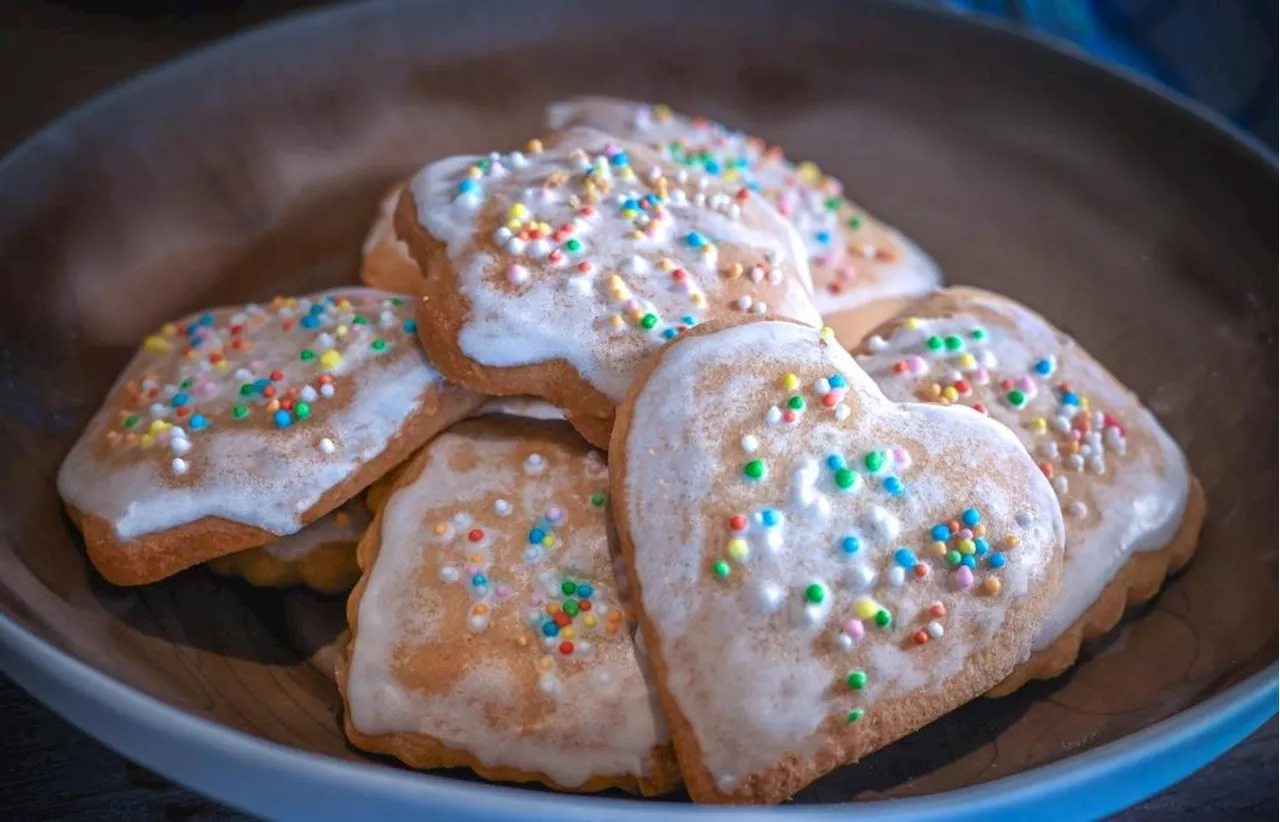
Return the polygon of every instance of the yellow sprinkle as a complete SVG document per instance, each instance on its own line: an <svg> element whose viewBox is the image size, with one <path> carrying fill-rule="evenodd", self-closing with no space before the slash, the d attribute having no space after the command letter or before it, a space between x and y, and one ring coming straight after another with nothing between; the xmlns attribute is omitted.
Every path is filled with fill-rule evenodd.
<svg viewBox="0 0 1280 822"><path fill-rule="evenodd" d="M873 618L881 609L880 605L874 600L868 597L860 597L853 603L853 611L856 617L864 620Z"/></svg>
<svg viewBox="0 0 1280 822"><path fill-rule="evenodd" d="M481 171L477 166L473 166L468 169L468 176L472 179L479 179L482 175Z"/></svg>
<svg viewBox="0 0 1280 822"><path fill-rule="evenodd" d="M949 406L953 402L944 396L937 399L937 403L944 406Z"/></svg>
<svg viewBox="0 0 1280 822"><path fill-rule="evenodd" d="M1082 411L1089 411L1089 400L1087 396L1081 396L1079 399L1079 406Z"/></svg>
<svg viewBox="0 0 1280 822"><path fill-rule="evenodd" d="M704 256L708 256L716 253L716 246L710 242L709 244L705 245L700 249L700 253Z"/></svg>
<svg viewBox="0 0 1280 822"><path fill-rule="evenodd" d="M333 349L328 349L320 356L320 361L323 366L328 369L336 368L341 361L341 356L339 352Z"/></svg>
<svg viewBox="0 0 1280 822"><path fill-rule="evenodd" d="M783 379L783 385L786 390L795 390L800 384L799 378L793 373L787 373Z"/></svg>
<svg viewBox="0 0 1280 822"><path fill-rule="evenodd" d="M432 529L433 533L437 536L441 536L448 532L448 525L444 523L436 523Z"/></svg>
<svg viewBox="0 0 1280 822"><path fill-rule="evenodd" d="M999 579L993 576L988 576L983 582L983 590L989 594L997 594L1001 589L1001 584Z"/></svg>
<svg viewBox="0 0 1280 822"><path fill-rule="evenodd" d="M623 210L620 214L625 218L623 219L631 220L635 219L639 214L638 210L629 208Z"/></svg>
<svg viewBox="0 0 1280 822"><path fill-rule="evenodd" d="M633 180L635 176L634 170L629 166L627 166L622 168L619 174L620 177L625 180Z"/></svg>
<svg viewBox="0 0 1280 822"><path fill-rule="evenodd" d="M956 389L952 386L947 386L942 390L942 395L949 401L955 402L959 395Z"/></svg>
<svg viewBox="0 0 1280 822"><path fill-rule="evenodd" d="M548 534L543 537L542 544L545 547L550 548L554 546L556 542L554 535Z"/></svg>
<svg viewBox="0 0 1280 822"><path fill-rule="evenodd" d="M162 326L161 333L166 336L172 336L176 334L177 330L176 326L171 322L167 322Z"/></svg>
<svg viewBox="0 0 1280 822"><path fill-rule="evenodd" d="M646 237L643 231L635 230L630 233L630 239L638 241L642 240Z"/></svg>
<svg viewBox="0 0 1280 822"><path fill-rule="evenodd" d="M575 638L576 633L572 626L565 626L560 633L561 637L567 640L571 640Z"/></svg>
<svg viewBox="0 0 1280 822"><path fill-rule="evenodd" d="M341 298L336 303L337 307L341 310L348 310L352 307L350 301L346 298Z"/></svg>
<svg viewBox="0 0 1280 822"><path fill-rule="evenodd" d="M726 181L733 182L739 178L739 174L737 170L733 168L731 168L724 172L722 176Z"/></svg>
<svg viewBox="0 0 1280 822"><path fill-rule="evenodd" d="M629 316L634 322L638 322L642 320L645 314L645 312L641 309L637 308L632 310L629 314Z"/></svg>
<svg viewBox="0 0 1280 822"><path fill-rule="evenodd" d="M139 440L142 447L149 448L153 446L155 442L155 436L149 433L141 436Z"/></svg>
<svg viewBox="0 0 1280 822"><path fill-rule="evenodd" d="M902 325L909 330L914 330L919 328L921 324L920 320L916 317L912 316L905 319Z"/></svg>
<svg viewBox="0 0 1280 822"><path fill-rule="evenodd" d="M958 547L960 552L965 555L970 555L974 553L975 549L975 543L970 539L965 539L960 541Z"/></svg>
<svg viewBox="0 0 1280 822"><path fill-rule="evenodd" d="M507 215L509 218L520 219L527 217L528 213L527 207L523 204L518 202L513 204L508 208Z"/></svg>
<svg viewBox="0 0 1280 822"><path fill-rule="evenodd" d="M540 671L542 672L546 672L550 670L552 666L552 660L548 657L545 656L540 658L537 664Z"/></svg>
<svg viewBox="0 0 1280 822"><path fill-rule="evenodd" d="M626 287L625 283L618 275L613 275L608 279L608 284L611 289L619 290Z"/></svg>
<svg viewBox="0 0 1280 822"><path fill-rule="evenodd" d="M1005 538L1004 543L1006 547L1010 549L1015 548L1020 544L1019 538L1015 535L1010 535Z"/></svg>
<svg viewBox="0 0 1280 822"><path fill-rule="evenodd" d="M976 358L970 353L964 353L959 358L959 366L963 369L970 370L976 368L977 364Z"/></svg>
<svg viewBox="0 0 1280 822"><path fill-rule="evenodd" d="M615 327L621 327L625 325L625 322L622 316L617 314L613 314L610 319L611 324Z"/></svg>
<svg viewBox="0 0 1280 822"><path fill-rule="evenodd" d="M730 557L736 561L741 562L747 558L749 554L749 547L747 541L741 538L734 538L729 541L727 548L727 552Z"/></svg>
<svg viewBox="0 0 1280 822"><path fill-rule="evenodd" d="M696 307L704 307L706 304L705 296L700 292L696 292L691 295L691 300Z"/></svg>
<svg viewBox="0 0 1280 822"><path fill-rule="evenodd" d="M508 220L506 226L509 231L516 233L521 230L523 225L522 221L513 218Z"/></svg>
<svg viewBox="0 0 1280 822"><path fill-rule="evenodd" d="M936 541L931 544L931 550L936 556L941 557L946 555L948 549L946 543L941 541Z"/></svg>
<svg viewBox="0 0 1280 822"><path fill-rule="evenodd" d="M824 326L820 332L820 338L825 341L829 342L835 339L835 332L830 326Z"/></svg>
<svg viewBox="0 0 1280 822"><path fill-rule="evenodd" d="M737 278L741 276L744 270L744 269L741 263L733 263L728 268L726 272L727 276L731 278Z"/></svg>
<svg viewBox="0 0 1280 822"><path fill-rule="evenodd" d="M120 434L116 431L112 430L107 432L106 438L109 443L114 444L118 442L120 438Z"/></svg>
<svg viewBox="0 0 1280 822"><path fill-rule="evenodd" d="M168 430L172 425L160 419L154 419L149 426L149 433L156 434Z"/></svg>
<svg viewBox="0 0 1280 822"><path fill-rule="evenodd" d="M1037 417L1032 421L1031 426L1032 431L1039 433L1044 433L1047 429L1047 420L1043 417Z"/></svg>
<svg viewBox="0 0 1280 822"><path fill-rule="evenodd" d="M594 614L589 613L582 618L586 627L590 628L594 628L597 624L597 620Z"/></svg>
<svg viewBox="0 0 1280 822"><path fill-rule="evenodd" d="M817 165L810 161L805 161L800 163L797 169L800 175L806 182L815 183L821 178L821 172Z"/></svg>
<svg viewBox="0 0 1280 822"><path fill-rule="evenodd" d="M660 269L665 272L671 272L677 266L668 258L662 258L658 264Z"/></svg>
<svg viewBox="0 0 1280 822"><path fill-rule="evenodd" d="M658 104L652 107L652 111L654 118L660 121L663 121L671 118L672 112L668 106L664 104Z"/></svg>
<svg viewBox="0 0 1280 822"><path fill-rule="evenodd" d="M342 338L346 336L349 330L348 326L344 325L340 325L335 328L335 337Z"/></svg>
<svg viewBox="0 0 1280 822"><path fill-rule="evenodd" d="M936 383L932 383L924 389L927 396L935 399L941 396L942 391L940 385Z"/></svg>
<svg viewBox="0 0 1280 822"><path fill-rule="evenodd" d="M154 335L146 338L144 345L147 351L154 353L160 353L172 350L172 345L163 338Z"/></svg>
<svg viewBox="0 0 1280 822"><path fill-rule="evenodd" d="M542 152L543 146L541 141L537 139L532 139L526 144L525 151L530 154L537 154Z"/></svg>

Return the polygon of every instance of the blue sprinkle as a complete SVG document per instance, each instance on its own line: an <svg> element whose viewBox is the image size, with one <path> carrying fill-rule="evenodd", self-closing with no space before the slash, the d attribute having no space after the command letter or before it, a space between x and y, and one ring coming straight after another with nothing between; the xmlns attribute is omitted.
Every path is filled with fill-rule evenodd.
<svg viewBox="0 0 1280 822"><path fill-rule="evenodd" d="M894 496L901 496L905 491L905 487L901 480L894 476L884 478L883 485L885 491Z"/></svg>
<svg viewBox="0 0 1280 822"><path fill-rule="evenodd" d="M544 636L553 637L559 633L559 628L555 622L551 620L547 620L542 623L541 629Z"/></svg>
<svg viewBox="0 0 1280 822"><path fill-rule="evenodd" d="M619 167L627 165L629 161L628 156L625 152L618 152L610 157L610 163L615 166Z"/></svg>
<svg viewBox="0 0 1280 822"><path fill-rule="evenodd" d="M588 599L593 595L594 591L593 587L587 584L578 584L576 593L579 597L584 599Z"/></svg>
<svg viewBox="0 0 1280 822"><path fill-rule="evenodd" d="M662 332L661 335L663 338L669 340L675 337L678 333L676 329L672 327L669 327Z"/></svg>
<svg viewBox="0 0 1280 822"><path fill-rule="evenodd" d="M709 160L705 162L704 167L707 172L712 175L719 175L722 169L719 163L714 160Z"/></svg>
<svg viewBox="0 0 1280 822"><path fill-rule="evenodd" d="M912 551L904 546L896 550L894 554L895 562L900 566L908 569L913 567L917 563L916 557Z"/></svg>
<svg viewBox="0 0 1280 822"><path fill-rule="evenodd" d="M661 201L657 194L653 193L650 193L643 198L644 202L646 202L651 206L659 204Z"/></svg>
<svg viewBox="0 0 1280 822"><path fill-rule="evenodd" d="M417 326L415 320L411 319L406 319L402 325L403 331L407 333L412 333L416 331Z"/></svg>
<svg viewBox="0 0 1280 822"><path fill-rule="evenodd" d="M255 389L258 393L262 393L263 389L270 385L270 380L266 379L259 379L253 383Z"/></svg>
<svg viewBox="0 0 1280 822"><path fill-rule="evenodd" d="M984 556L990 549L989 545L985 539L981 538L974 539L975 554L978 556Z"/></svg>
<svg viewBox="0 0 1280 822"><path fill-rule="evenodd" d="M214 322L214 316L210 313L204 313L199 319L199 324L202 326L212 326Z"/></svg>
<svg viewBox="0 0 1280 822"><path fill-rule="evenodd" d="M965 525L972 528L981 522L981 516L978 510L974 508L967 508L962 515L962 520Z"/></svg>
<svg viewBox="0 0 1280 822"><path fill-rule="evenodd" d="M190 429L194 431L198 431L204 429L208 424L207 418L200 414L194 414L191 418L188 424Z"/></svg>
<svg viewBox="0 0 1280 822"><path fill-rule="evenodd" d="M299 323L301 327L309 329L317 327L320 323L319 318L313 315L306 315L301 319Z"/></svg>
<svg viewBox="0 0 1280 822"><path fill-rule="evenodd" d="M640 203L634 198L628 197L630 198L625 199L622 205L623 209L638 210L640 207Z"/></svg>
<svg viewBox="0 0 1280 822"><path fill-rule="evenodd" d="M196 323L191 323L186 326L185 332L188 336L192 336L196 334L199 330L200 326Z"/></svg>
<svg viewBox="0 0 1280 822"><path fill-rule="evenodd" d="M948 540L951 534L950 529L944 524L936 524L931 531L931 536L934 541L944 542Z"/></svg>
<svg viewBox="0 0 1280 822"><path fill-rule="evenodd" d="M686 237L686 241L689 246L696 248L700 248L706 244L705 238L697 231L691 231Z"/></svg>
<svg viewBox="0 0 1280 822"><path fill-rule="evenodd" d="M472 585L475 587L480 587L486 585L488 581L486 576L482 573L477 573L472 578Z"/></svg>
<svg viewBox="0 0 1280 822"><path fill-rule="evenodd" d="M693 327L697 325L697 319L691 315L686 315L680 319L683 324L689 327Z"/></svg>
<svg viewBox="0 0 1280 822"><path fill-rule="evenodd" d="M846 387L846 382L844 377L839 374L835 374L828 378L829 385L833 388L842 388Z"/></svg>
<svg viewBox="0 0 1280 822"><path fill-rule="evenodd" d="M765 525L771 527L777 525L780 519L778 512L773 509L767 508L761 512L762 519Z"/></svg>
<svg viewBox="0 0 1280 822"><path fill-rule="evenodd" d="M976 561L973 555L967 555L962 558L962 565L971 569L975 569Z"/></svg>
<svg viewBox="0 0 1280 822"><path fill-rule="evenodd" d="M458 193L462 194L470 192L476 188L476 184L474 180L470 178L466 178L459 183L457 189Z"/></svg>
<svg viewBox="0 0 1280 822"><path fill-rule="evenodd" d="M752 181L745 186L750 190L757 193L761 191L761 187L758 182Z"/></svg>
<svg viewBox="0 0 1280 822"><path fill-rule="evenodd" d="M317 316L323 314L325 311L325 307L323 302L312 305L310 309L310 314Z"/></svg>
<svg viewBox="0 0 1280 822"><path fill-rule="evenodd" d="M744 157L738 157L734 163L735 167L740 168L747 168L749 165L749 161Z"/></svg>
<svg viewBox="0 0 1280 822"><path fill-rule="evenodd" d="M820 231L815 234L815 238L820 244L825 245L830 244L831 236L829 232L824 230L825 231Z"/></svg>
<svg viewBox="0 0 1280 822"><path fill-rule="evenodd" d="M1053 368L1051 361L1046 358L1038 360L1033 367L1035 372L1043 376L1047 376L1052 372Z"/></svg>
<svg viewBox="0 0 1280 822"><path fill-rule="evenodd" d="M834 471L845 467L845 461L841 454L833 453L826 458L826 463L829 468Z"/></svg>
<svg viewBox="0 0 1280 822"><path fill-rule="evenodd" d="M186 405L189 399L187 394L181 392L174 395L171 400L172 406L176 408Z"/></svg>
<svg viewBox="0 0 1280 822"><path fill-rule="evenodd" d="M1005 557L1000 553L993 553L987 560L988 564L993 568L1002 568L1005 564Z"/></svg>
<svg viewBox="0 0 1280 822"><path fill-rule="evenodd" d="M545 532L539 528L533 528L529 534L529 542L533 544L538 544L540 545L545 537Z"/></svg>
<svg viewBox="0 0 1280 822"><path fill-rule="evenodd" d="M1068 391L1063 393L1061 400L1064 405L1079 406L1079 397L1073 392Z"/></svg>
<svg viewBox="0 0 1280 822"><path fill-rule="evenodd" d="M844 537L841 541L841 549L847 554L854 554L860 549L860 541L854 536L850 535Z"/></svg>
<svg viewBox="0 0 1280 822"><path fill-rule="evenodd" d="M290 412L282 409L276 411L273 417L275 425L280 428L287 428L293 421Z"/></svg>

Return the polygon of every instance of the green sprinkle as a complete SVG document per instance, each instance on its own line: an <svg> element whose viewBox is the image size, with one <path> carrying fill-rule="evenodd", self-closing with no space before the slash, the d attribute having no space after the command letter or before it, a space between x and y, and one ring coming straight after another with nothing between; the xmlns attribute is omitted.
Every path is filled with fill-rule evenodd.
<svg viewBox="0 0 1280 822"><path fill-rule="evenodd" d="M315 359L316 355L315 352L310 349L303 349L300 353L300 360L305 361L309 361Z"/></svg>
<svg viewBox="0 0 1280 822"><path fill-rule="evenodd" d="M812 604L820 604L825 599L826 593L825 587L819 583L811 583L804 589L804 597L806 601Z"/></svg>
<svg viewBox="0 0 1280 822"><path fill-rule="evenodd" d="M571 238L565 244L568 251L572 252L576 252L580 250L583 244L576 238Z"/></svg>
<svg viewBox="0 0 1280 822"><path fill-rule="evenodd" d="M875 614L874 621L876 625L882 628L887 628L891 626L892 622L892 618L890 614L887 610L881 609Z"/></svg>
<svg viewBox="0 0 1280 822"><path fill-rule="evenodd" d="M595 507L601 507L605 505L607 501L607 494L601 490L592 494L589 499L591 504Z"/></svg>
<svg viewBox="0 0 1280 822"><path fill-rule="evenodd" d="M970 332L970 336L972 339L980 341L985 339L988 333L982 328L975 328Z"/></svg>
<svg viewBox="0 0 1280 822"><path fill-rule="evenodd" d="M728 577L731 571L730 565L725 560L718 560L712 566L712 572L718 577L722 579Z"/></svg>
<svg viewBox="0 0 1280 822"><path fill-rule="evenodd" d="M357 314L352 318L352 323L358 325L364 325L368 324L368 320L362 315Z"/></svg>
<svg viewBox="0 0 1280 822"><path fill-rule="evenodd" d="M765 465L762 460L756 459L747 462L744 466L744 473L748 478L756 480L760 479L764 476L765 470Z"/></svg>
<svg viewBox="0 0 1280 822"><path fill-rule="evenodd" d="M837 487L846 490L854 486L857 480L857 476L855 472L847 468L841 468L836 471L834 477Z"/></svg>
<svg viewBox="0 0 1280 822"><path fill-rule="evenodd" d="M239 392L241 396L249 396L253 394L255 390L253 384L247 383L240 386Z"/></svg>
<svg viewBox="0 0 1280 822"><path fill-rule="evenodd" d="M577 587L573 581L569 580L563 580L561 587L561 591L567 596L571 596L576 593Z"/></svg>
<svg viewBox="0 0 1280 822"><path fill-rule="evenodd" d="M838 211L841 205L841 200L837 197L831 197L826 199L824 203L826 210L831 211Z"/></svg>
<svg viewBox="0 0 1280 822"><path fill-rule="evenodd" d="M579 607L576 601L572 600L565 600L562 604L562 609L568 616L572 617L577 615L579 611Z"/></svg>
<svg viewBox="0 0 1280 822"><path fill-rule="evenodd" d="M955 550L949 550L946 555L945 558L948 564L952 566L958 566L962 560L961 554Z"/></svg>
<svg viewBox="0 0 1280 822"><path fill-rule="evenodd" d="M860 216L852 216L847 221L847 226L852 229L859 229L863 223L863 218Z"/></svg>
<svg viewBox="0 0 1280 822"><path fill-rule="evenodd" d="M371 347L376 351L383 351L387 346L386 340L379 338L372 341Z"/></svg>
<svg viewBox="0 0 1280 822"><path fill-rule="evenodd" d="M936 351L940 350L944 347L944 343L941 337L934 335L926 339L926 347L931 351Z"/></svg>
<svg viewBox="0 0 1280 822"><path fill-rule="evenodd" d="M391 298L390 302L392 306L397 307L404 305L404 300L401 298Z"/></svg>
<svg viewBox="0 0 1280 822"><path fill-rule="evenodd" d="M311 409L308 403L304 402L297 402L294 407L294 414L299 419L304 419L310 416L311 412Z"/></svg>
<svg viewBox="0 0 1280 822"><path fill-rule="evenodd" d="M788 407L794 410L803 410L805 403L803 397L799 395L793 395L788 401Z"/></svg>
<svg viewBox="0 0 1280 822"><path fill-rule="evenodd" d="M248 413L248 407L239 404L233 407L233 417L238 420L246 417Z"/></svg>
<svg viewBox="0 0 1280 822"><path fill-rule="evenodd" d="M139 423L139 417L136 415L129 415L124 421L124 423L127 428L131 428L136 427Z"/></svg>
<svg viewBox="0 0 1280 822"><path fill-rule="evenodd" d="M849 672L846 679L846 683L850 689L857 690L863 689L867 683L867 676L865 672L859 669L856 669Z"/></svg>
<svg viewBox="0 0 1280 822"><path fill-rule="evenodd" d="M863 709L852 709L847 715L846 720L850 723L855 723L861 720L865 713Z"/></svg>
<svg viewBox="0 0 1280 822"><path fill-rule="evenodd" d="M945 347L949 351L960 351L963 347L963 341L959 336L953 335L948 335L944 340Z"/></svg>
<svg viewBox="0 0 1280 822"><path fill-rule="evenodd" d="M872 451L867 453L864 459L864 464L868 470L874 473L879 471L883 466L885 458L883 452L879 451Z"/></svg>
<svg viewBox="0 0 1280 822"><path fill-rule="evenodd" d="M189 378L184 380L180 383L180 387L183 391L191 388L193 384L193 380Z"/></svg>
<svg viewBox="0 0 1280 822"><path fill-rule="evenodd" d="M1025 403L1026 399L1025 394L1016 388L1008 392L1007 397L1008 401L1015 407L1020 407Z"/></svg>
<svg viewBox="0 0 1280 822"><path fill-rule="evenodd" d="M653 329L656 325L658 320L657 316L651 313L645 314L640 323L642 327L647 330Z"/></svg>

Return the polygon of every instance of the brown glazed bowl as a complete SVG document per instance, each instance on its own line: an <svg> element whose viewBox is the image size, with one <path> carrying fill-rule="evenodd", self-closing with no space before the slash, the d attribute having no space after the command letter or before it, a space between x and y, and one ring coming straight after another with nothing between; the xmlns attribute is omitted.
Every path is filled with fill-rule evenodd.
<svg viewBox="0 0 1280 822"><path fill-rule="evenodd" d="M55 469L138 341L162 321L196 309L351 281L378 195L397 177L442 154L516 146L538 133L543 105L559 97L593 91L663 102L756 132L843 178L854 198L922 244L953 281L1002 291L1036 308L1075 336L1147 402L1186 450L1209 495L1209 513L1198 557L1158 598L1090 648L1073 672L999 700L980 700L800 793L788 813L818 817L857 812L873 818L1099 815L1153 792L1217 755L1275 711L1277 640L1276 166L1267 154L1202 111L1080 58L1005 31L905 5L755 1L604 3L472 2L376 3L330 8L258 30L134 80L45 129L0 163L0 430L0 661L12 677L67 717L131 758L224 801L276 818L609 818L694 816L690 806L485 785L462 773L416 775L345 745L328 656L342 628L342 600L250 589L198 569L142 589L116 589L94 574L54 491Z"/></svg>

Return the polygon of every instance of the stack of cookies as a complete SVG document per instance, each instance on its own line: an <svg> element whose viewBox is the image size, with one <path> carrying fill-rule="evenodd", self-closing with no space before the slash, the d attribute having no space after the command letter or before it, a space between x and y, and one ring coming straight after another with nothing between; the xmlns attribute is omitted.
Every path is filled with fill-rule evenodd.
<svg viewBox="0 0 1280 822"><path fill-rule="evenodd" d="M391 189L365 244L361 286L207 312L167 324L147 339L61 468L58 487L96 568L117 585L148 584L200 563L258 584L346 592L350 636L336 670L350 742L422 769L465 766L495 781L535 781L572 792L617 788L652 796L684 786L697 802L775 802L981 695L999 695L1071 667L1083 642L1103 634L1192 555L1204 514L1204 498L1179 448L1140 401L1079 346L1028 308L981 290L941 287L939 270L917 246L846 199L839 182L753 137L660 107L591 97L552 106L547 134L518 150L439 159Z"/></svg>

